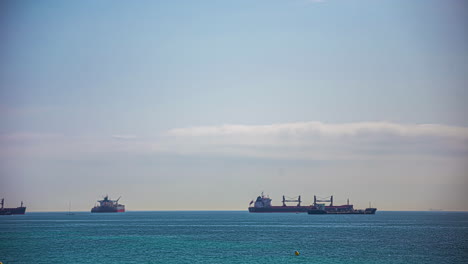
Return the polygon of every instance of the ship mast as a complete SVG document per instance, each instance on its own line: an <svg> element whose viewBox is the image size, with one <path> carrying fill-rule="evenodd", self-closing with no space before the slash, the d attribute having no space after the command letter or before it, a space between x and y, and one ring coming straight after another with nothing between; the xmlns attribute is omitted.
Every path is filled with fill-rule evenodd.
<svg viewBox="0 0 468 264"><path fill-rule="evenodd" d="M328 198L327 196L324 200L324 198L317 199L315 195L314 196L314 206L318 205L317 204L317 202L330 202L330 206L333 206L333 195Z"/></svg>

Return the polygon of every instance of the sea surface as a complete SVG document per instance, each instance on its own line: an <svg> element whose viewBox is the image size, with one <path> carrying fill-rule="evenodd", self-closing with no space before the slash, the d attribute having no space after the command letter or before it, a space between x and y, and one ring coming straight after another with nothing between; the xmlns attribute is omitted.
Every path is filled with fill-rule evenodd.
<svg viewBox="0 0 468 264"><path fill-rule="evenodd" d="M245 211L192 211L180 212L129 212L118 214L95 214L81 212L70 215L63 213L28 213L24 215L0 216L0 262L8 263L468 263L468 212L387 212L377 211L376 215L318 215L296 214L251 214ZM300 252L299 257L294 254L295 250Z"/></svg>

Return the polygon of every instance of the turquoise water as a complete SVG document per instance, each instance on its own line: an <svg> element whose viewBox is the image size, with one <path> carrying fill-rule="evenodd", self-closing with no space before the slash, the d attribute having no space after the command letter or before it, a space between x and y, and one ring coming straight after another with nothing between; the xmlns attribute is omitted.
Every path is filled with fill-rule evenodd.
<svg viewBox="0 0 468 264"><path fill-rule="evenodd" d="M11 263L468 263L468 213L446 212L379 212L375 215L318 215L296 214L250 214L246 212L129 212L121 214L103 214L77 213L73 216L62 213L28 213L22 216L0 216L0 261L6 264ZM293 255L295 250L300 251L300 256Z"/></svg>

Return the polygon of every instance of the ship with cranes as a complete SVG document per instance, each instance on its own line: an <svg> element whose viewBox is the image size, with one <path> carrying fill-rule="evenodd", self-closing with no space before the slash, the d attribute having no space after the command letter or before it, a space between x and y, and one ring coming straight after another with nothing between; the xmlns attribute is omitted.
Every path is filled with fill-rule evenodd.
<svg viewBox="0 0 468 264"><path fill-rule="evenodd" d="M256 200L250 202L250 205L254 204L248 208L249 212L254 213L306 213L312 206L301 206L301 196L286 199L286 198L283 194L282 206L275 206L271 205L272 199L265 195L264 196L263 191L260 196L258 196ZM295 205L286 205L290 202L298 203Z"/></svg>
<svg viewBox="0 0 468 264"><path fill-rule="evenodd" d="M354 209L353 205L349 203L349 198L346 205L333 205L333 195L328 197L318 199L314 194L314 201L313 205L307 211L308 214L375 214L378 208L372 208L371 204L367 209ZM331 204L326 205L327 201Z"/></svg>
<svg viewBox="0 0 468 264"><path fill-rule="evenodd" d="M100 205L96 205L91 209L91 213L116 213L125 212L125 205L119 204L118 201L119 201L121 197L120 197L116 200L110 200L107 194L103 199L104 200L98 200L99 204Z"/></svg>
<svg viewBox="0 0 468 264"><path fill-rule="evenodd" d="M268 196L264 195L263 193L255 199L250 202L249 212L254 213L297 213L320 214L375 214L377 208L370 207L365 209L354 209L353 205L349 203L349 198L346 205L335 205L333 201L333 195L325 198L318 198L314 194L314 201L312 205L306 206L301 205L301 196L286 199L286 198L283 194L282 206L275 206L271 205L272 199ZM297 204L292 206L285 204L289 202L297 202ZM326 205L327 201L331 204Z"/></svg>
<svg viewBox="0 0 468 264"><path fill-rule="evenodd" d="M12 208L5 208L4 205L4 198L2 198L0 203L1 205L0 211L0 215L12 215L21 214L21 215L25 214L26 209L27 208L23 206L23 202L21 200L21 205L20 207Z"/></svg>

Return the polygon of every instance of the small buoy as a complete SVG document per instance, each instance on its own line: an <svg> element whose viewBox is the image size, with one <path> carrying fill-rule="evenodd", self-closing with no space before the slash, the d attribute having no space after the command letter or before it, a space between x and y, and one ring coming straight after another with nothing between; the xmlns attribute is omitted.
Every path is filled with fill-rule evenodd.
<svg viewBox="0 0 468 264"><path fill-rule="evenodd" d="M298 256L301 254L297 251L295 251L295 255Z"/></svg>

